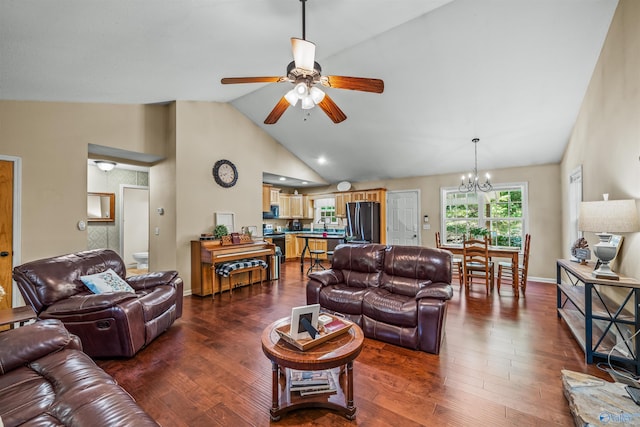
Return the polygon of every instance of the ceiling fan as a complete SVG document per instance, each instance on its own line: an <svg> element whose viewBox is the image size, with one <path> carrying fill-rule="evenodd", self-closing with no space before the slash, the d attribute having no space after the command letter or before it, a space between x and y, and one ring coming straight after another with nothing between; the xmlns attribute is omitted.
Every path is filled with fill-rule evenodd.
<svg viewBox="0 0 640 427"><path fill-rule="evenodd" d="M293 61L287 65L286 76L242 77L230 77L221 79L221 84L256 83L272 83L289 82L294 84L294 88L287 92L278 102L274 108L264 121L265 124L275 124L290 105L295 106L300 99L302 109L310 109L317 105L321 108L334 123L340 123L347 118L344 113L329 96L315 85L319 84L330 88L345 89L377 93L382 93L384 89L384 80L370 78L339 76L322 76L320 66L315 60L315 44L305 39L305 0L300 0L302 4L302 39L296 38L291 38Z"/></svg>

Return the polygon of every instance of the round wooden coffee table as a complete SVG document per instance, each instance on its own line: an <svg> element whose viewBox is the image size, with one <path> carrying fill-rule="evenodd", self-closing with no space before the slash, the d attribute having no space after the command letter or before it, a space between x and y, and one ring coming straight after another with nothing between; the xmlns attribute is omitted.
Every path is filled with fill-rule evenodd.
<svg viewBox="0 0 640 427"><path fill-rule="evenodd" d="M272 421L278 421L282 414L301 408L325 408L337 411L350 420L355 419L356 411L353 400L353 361L361 352L364 340L363 332L356 324L352 325L349 331L308 350L302 351L282 340L275 329L290 322L290 317L286 317L271 324L262 332L262 348L265 354L272 362L272 405L270 412ZM336 392L331 394L319 394L309 397L302 397L294 395L289 391L289 381L284 368L306 371L331 370L336 379ZM346 366L346 376L342 368Z"/></svg>

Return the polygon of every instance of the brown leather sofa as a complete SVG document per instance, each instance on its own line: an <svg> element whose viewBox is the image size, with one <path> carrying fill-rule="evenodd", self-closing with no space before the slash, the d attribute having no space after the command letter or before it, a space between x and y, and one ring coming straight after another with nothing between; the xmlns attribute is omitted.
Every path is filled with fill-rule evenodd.
<svg viewBox="0 0 640 427"><path fill-rule="evenodd" d="M339 313L360 326L367 337L409 348L435 354L439 353L445 325L447 302L453 295L451 284L452 253L445 250L411 246L388 246L376 244L355 245L346 243L335 248L330 269L310 274L306 290L308 304L320 304L322 310L332 313Z"/></svg>
<svg viewBox="0 0 640 427"><path fill-rule="evenodd" d="M36 311L39 319L60 319L70 332L80 337L85 352L93 357L131 357L172 325L174 321L182 315L183 293L183 282L176 271L154 272L125 278L126 267L119 255L111 250L100 249L86 251L33 261L14 268L13 276L25 301ZM106 271L110 268L136 291L94 294L81 282L80 277Z"/></svg>
<svg viewBox="0 0 640 427"><path fill-rule="evenodd" d="M6 427L21 426L159 426L150 416L139 407L128 393L118 385L115 380L96 365L90 357L81 351L81 344L78 338L68 332L59 320L43 320L33 324L0 333L0 424Z"/></svg>

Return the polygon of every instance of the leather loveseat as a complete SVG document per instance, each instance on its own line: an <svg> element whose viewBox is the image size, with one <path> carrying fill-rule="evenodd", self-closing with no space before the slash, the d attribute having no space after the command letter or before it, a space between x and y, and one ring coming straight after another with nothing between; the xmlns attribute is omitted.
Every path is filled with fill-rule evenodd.
<svg viewBox="0 0 640 427"><path fill-rule="evenodd" d="M84 352L93 357L131 357L172 325L174 321L182 315L183 291L183 282L176 271L153 272L125 278L126 272L125 264L118 254L109 249L97 249L33 261L14 268L13 276L25 301L36 311L39 319L60 319L71 333L81 338ZM130 292L116 292L95 294L82 282L81 277L107 271L109 268L132 288Z"/></svg>
<svg viewBox="0 0 640 427"><path fill-rule="evenodd" d="M444 332L447 307L447 302L453 295L451 284L452 254L445 250L411 246L388 246L377 244L362 245L346 244L336 247L330 269L309 274L306 292L308 304L320 304L322 311L341 314L361 327L366 337L438 355Z"/></svg>
<svg viewBox="0 0 640 427"><path fill-rule="evenodd" d="M138 406L129 394L117 384L115 380L96 365L88 355L81 351L81 344L78 338L68 332L59 320L44 320L26 326L0 333L0 424L6 427L23 426L142 426L159 426L156 422Z"/></svg>

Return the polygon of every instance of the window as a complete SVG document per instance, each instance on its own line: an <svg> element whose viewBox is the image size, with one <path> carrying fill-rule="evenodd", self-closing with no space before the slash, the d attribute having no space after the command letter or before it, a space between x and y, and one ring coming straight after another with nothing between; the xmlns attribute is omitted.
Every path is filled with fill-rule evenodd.
<svg viewBox="0 0 640 427"><path fill-rule="evenodd" d="M441 193L443 227L441 231L443 243L462 243L465 235L487 233L490 237L490 244L498 246L522 247L527 226L527 184L522 182L517 184L495 185L493 191L487 192L467 193L461 192L456 188L442 188Z"/></svg>
<svg viewBox="0 0 640 427"><path fill-rule="evenodd" d="M337 221L335 205L335 198L324 198L322 199L316 199L314 202L315 214L314 219L316 223L321 224L337 224Z"/></svg>

